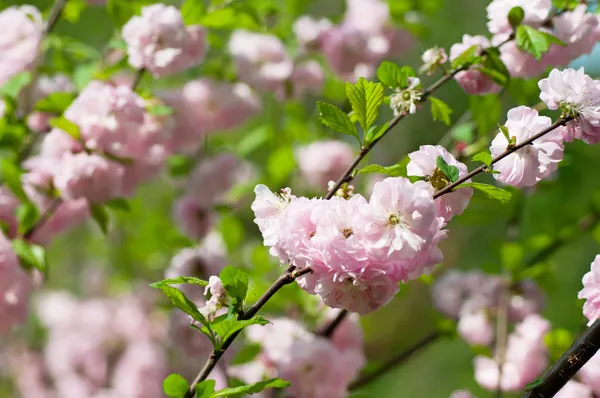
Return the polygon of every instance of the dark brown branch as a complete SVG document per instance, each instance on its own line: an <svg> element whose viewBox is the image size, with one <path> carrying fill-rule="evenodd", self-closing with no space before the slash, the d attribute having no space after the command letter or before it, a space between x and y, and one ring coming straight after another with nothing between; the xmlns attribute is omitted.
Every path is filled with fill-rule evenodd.
<svg viewBox="0 0 600 398"><path fill-rule="evenodd" d="M320 330L315 333L318 335L326 338L330 338L335 330L343 321L348 314L348 311L344 309L341 309L335 318L328 323L325 324Z"/></svg>
<svg viewBox="0 0 600 398"><path fill-rule="evenodd" d="M251 319L268 301L274 295L283 287L294 282L299 277L313 271L309 267L295 271L294 267L289 267L258 300L255 304L237 318L243 320ZM218 362L224 353L234 341L241 331L240 330L224 341L220 349L213 351L202 369L191 384L185 398L191 398L195 396L196 385L207 378Z"/></svg>
<svg viewBox="0 0 600 398"><path fill-rule="evenodd" d="M559 127L574 119L570 116L566 117L561 117L550 126L544 129L530 138L514 146L508 147L503 153L492 159L491 164L494 164L522 148L530 144ZM484 164L470 172L453 183L452 183L441 189L434 194L434 200L441 196L452 191L452 190L468 180L481 173L487 171L488 166Z"/></svg>
<svg viewBox="0 0 600 398"><path fill-rule="evenodd" d="M600 319L595 321L593 325L586 330L548 371L542 376L540 380L533 383L531 387L526 390L523 396L525 398L550 398L555 396L562 388L580 369L585 364L594 356L600 347Z"/></svg>
<svg viewBox="0 0 600 398"><path fill-rule="evenodd" d="M366 385L411 357L414 354L427 346L442 336L442 332L436 331L431 333L406 350L391 359L379 368L372 372L359 378L349 386L349 390L354 390Z"/></svg>

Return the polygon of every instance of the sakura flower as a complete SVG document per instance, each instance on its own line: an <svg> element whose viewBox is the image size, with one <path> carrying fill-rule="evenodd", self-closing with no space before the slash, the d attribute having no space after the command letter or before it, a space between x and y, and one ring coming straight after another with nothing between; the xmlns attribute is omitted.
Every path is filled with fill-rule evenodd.
<svg viewBox="0 0 600 398"><path fill-rule="evenodd" d="M540 98L552 111L559 108L578 119L569 123L564 134L564 139L569 142L576 138L581 139L586 142L592 144L600 141L600 84L585 74L584 69L580 68L579 70L567 69L560 71L553 69L550 73L548 78L540 80L538 84L541 91Z"/></svg>
<svg viewBox="0 0 600 398"><path fill-rule="evenodd" d="M324 18L318 20L308 16L302 16L293 24L293 29L299 44L305 51L309 51L318 49L324 33L332 27L332 22Z"/></svg>
<svg viewBox="0 0 600 398"><path fill-rule="evenodd" d="M490 320L484 310L480 309L475 311L463 310L460 316L457 328L459 335L468 343L472 345L480 345L487 346L492 343L495 335L495 326L491 319Z"/></svg>
<svg viewBox="0 0 600 398"><path fill-rule="evenodd" d="M32 280L26 272L21 268L17 256L12 247L11 242L0 231L0 315L3 320L0 324L0 334L7 334L15 325L24 323L26 321L28 314L29 296L33 288Z"/></svg>
<svg viewBox="0 0 600 398"><path fill-rule="evenodd" d="M539 181L548 176L557 169L558 163L562 160L564 148L561 137L561 128L557 128L494 164L494 169L501 173L493 175L498 181L518 187L535 185ZM546 128L552 125L552 120L544 116L539 116L537 110L522 106L510 110L507 115L506 127L511 138L514 137L516 146L529 139ZM501 131L491 143L490 152L493 157L498 156L508 149L509 142Z"/></svg>
<svg viewBox="0 0 600 398"><path fill-rule="evenodd" d="M455 75L455 79L466 93L476 95L488 94L497 92L500 88L491 78L479 70L470 67L468 70L462 71ZM449 59L452 61L459 57L460 55L474 46L480 51L490 47L490 42L485 36L472 36L464 34L462 43L455 43L450 49Z"/></svg>
<svg viewBox="0 0 600 398"><path fill-rule="evenodd" d="M291 82L293 89L293 94L295 98L299 98L307 92L317 93L322 89L325 79L323 70L320 64L314 60L310 60L305 62L295 65L291 78Z"/></svg>
<svg viewBox="0 0 600 398"><path fill-rule="evenodd" d="M123 37L128 46L128 60L131 66L138 69L143 68L147 69L156 77L178 72L198 64L203 60L207 46L205 30L197 25L185 27L181 13L176 7L160 4L155 4L143 8L140 16L135 16L128 21L123 28Z"/></svg>
<svg viewBox="0 0 600 398"><path fill-rule="evenodd" d="M206 308L208 315L209 320L213 320L218 309L222 308L227 297L227 293L223 284L219 277L215 276L210 276L208 284L205 289L204 295L207 295L210 290L211 297L206 304Z"/></svg>
<svg viewBox="0 0 600 398"><path fill-rule="evenodd" d="M458 161L443 147L439 145L433 146L429 145L425 145L420 147L418 151L413 152L409 154L410 161L407 165L407 175L413 176L425 177L431 186L432 192L443 188L450 183L445 175L441 172L437 166L437 158L440 157L449 165L457 168L459 172L459 177L465 176L468 172L467 166ZM469 202L472 195L472 188L462 188L442 196L436 200L438 215L448 221L455 215L462 214Z"/></svg>
<svg viewBox="0 0 600 398"><path fill-rule="evenodd" d="M569 380L565 385L553 398L593 398L593 390L588 385L584 384L578 382L573 380Z"/></svg>
<svg viewBox="0 0 600 398"><path fill-rule="evenodd" d="M566 66L570 61L575 59L582 55L590 53L596 41L593 33L598 26L598 20L593 13L588 12L586 4L579 4L573 10L563 12L552 19L553 26L556 31L556 36L568 46L564 46L553 45L548 53L552 56L552 60L554 65Z"/></svg>
<svg viewBox="0 0 600 398"><path fill-rule="evenodd" d="M422 56L423 66L419 70L420 73L425 73L426 71L428 75L431 75L436 68L440 65L445 64L448 60L448 56L443 48L436 47L432 47L424 52Z"/></svg>
<svg viewBox="0 0 600 398"><path fill-rule="evenodd" d="M511 9L515 7L521 7L524 12L524 17L522 23L535 27L539 27L548 17L552 8L552 0L494 0L487 6L487 14L489 21L487 25L490 33L495 34L510 33L513 29L508 19L508 15Z"/></svg>
<svg viewBox="0 0 600 398"><path fill-rule="evenodd" d="M28 5L9 7L0 12L0 24L3 28L0 41L0 52L2 56L0 59L0 85L3 85L16 75L29 69L33 66L39 54L39 47L42 39L44 28L44 24L42 16L37 8Z"/></svg>
<svg viewBox="0 0 600 398"><path fill-rule="evenodd" d="M260 90L272 91L276 91L286 80L290 78L293 71L293 63L282 42L276 37L271 35L251 32L244 30L235 30L231 36L229 44L229 52L233 58L240 79Z"/></svg>
<svg viewBox="0 0 600 398"><path fill-rule="evenodd" d="M600 354L596 353L579 371L577 375L582 383L591 388L592 392L595 394L600 394Z"/></svg>
<svg viewBox="0 0 600 398"><path fill-rule="evenodd" d="M589 321L588 326L592 325L596 319L600 318L600 255L597 255L591 265L591 270L583 276L582 282L584 287L578 294L578 299L586 299L583 308L583 313Z"/></svg>
<svg viewBox="0 0 600 398"><path fill-rule="evenodd" d="M422 91L420 81L420 79L413 77L408 77L408 86L405 88L395 88L395 94L390 96L390 106L394 112L395 116L408 113L412 114L416 113L417 107L421 99Z"/></svg>
<svg viewBox="0 0 600 398"><path fill-rule="evenodd" d="M281 227L281 217L289 205L293 198L289 189L283 191L281 195L277 195L272 192L264 185L260 184L255 187L256 198L251 207L256 217L254 221L258 226L263 236L265 246L274 246L277 244L279 231Z"/></svg>
<svg viewBox="0 0 600 398"><path fill-rule="evenodd" d="M325 188L330 180L336 181L344 172L354 159L354 152L351 146L346 142L334 140L328 140L324 141L317 141L296 150L296 157L301 174L310 187L320 189Z"/></svg>

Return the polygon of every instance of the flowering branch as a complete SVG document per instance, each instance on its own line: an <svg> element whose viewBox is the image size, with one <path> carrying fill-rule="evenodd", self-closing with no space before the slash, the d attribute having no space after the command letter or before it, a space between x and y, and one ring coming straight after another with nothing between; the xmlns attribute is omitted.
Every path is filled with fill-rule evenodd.
<svg viewBox="0 0 600 398"><path fill-rule="evenodd" d="M259 299L255 304L246 311L239 315L238 320L246 320L250 319L283 287L294 282L299 277L313 271L308 267L298 270L291 264L287 269L285 273L281 275ZM207 378L218 362L224 353L242 331L240 330L224 341L219 350L213 350L205 364L191 384L184 398L191 398L195 396L196 392L196 385Z"/></svg>
<svg viewBox="0 0 600 398"><path fill-rule="evenodd" d="M513 153L526 146L531 144L536 140L551 132L560 126L564 126L575 117L572 116L562 116L552 124L530 138L516 145L510 145L504 152L492 159L490 166L498 162ZM452 191L463 183L477 175L489 170L489 165L483 164L459 179L436 192L433 197L436 199L443 195Z"/></svg>
<svg viewBox="0 0 600 398"><path fill-rule="evenodd" d="M523 396L525 398L549 398L555 396L561 389L596 353L600 348L600 320L596 320L593 325L584 332L550 369L537 381L532 382Z"/></svg>

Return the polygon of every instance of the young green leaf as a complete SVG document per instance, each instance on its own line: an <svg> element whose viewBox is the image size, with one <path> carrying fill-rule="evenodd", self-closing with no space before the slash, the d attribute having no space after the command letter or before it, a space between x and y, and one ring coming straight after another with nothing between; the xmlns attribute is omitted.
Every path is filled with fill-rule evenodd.
<svg viewBox="0 0 600 398"><path fill-rule="evenodd" d="M523 20L525 14L523 8L519 6L517 6L512 8L509 12L508 17L509 22L512 27L515 28L520 25Z"/></svg>
<svg viewBox="0 0 600 398"><path fill-rule="evenodd" d="M278 378L277 378L259 382L248 385L230 388L226 388L218 391L213 394L212 397L225 397L244 394L254 394L262 391L268 388L285 388L290 386L291 384L288 382Z"/></svg>
<svg viewBox="0 0 600 398"><path fill-rule="evenodd" d="M196 398L209 398L214 396L216 381L213 379L209 379L201 382L196 385Z"/></svg>
<svg viewBox="0 0 600 398"><path fill-rule="evenodd" d="M185 176L191 171L195 164L195 160L187 156L181 155L174 155L167 158L167 164L171 175L176 177L179 176Z"/></svg>
<svg viewBox="0 0 600 398"><path fill-rule="evenodd" d="M23 203L17 208L16 213L17 219L19 223L19 233L23 234L34 226L37 221L39 217L39 213L36 205L30 202Z"/></svg>
<svg viewBox="0 0 600 398"><path fill-rule="evenodd" d="M475 45L470 47L462 53L451 62L451 67L454 69L463 68L467 68L472 65L478 63L480 59L478 46Z"/></svg>
<svg viewBox="0 0 600 398"><path fill-rule="evenodd" d="M176 398L183 398L186 394L189 388L189 384L181 375L173 373L168 376L164 379L163 384L163 390L165 394L169 397Z"/></svg>
<svg viewBox="0 0 600 398"><path fill-rule="evenodd" d="M375 125L371 126L367 132L365 134L365 144L367 145L371 144L382 136L386 131L388 127L389 123L390 122L386 122L386 123L380 126L379 125Z"/></svg>
<svg viewBox="0 0 600 398"><path fill-rule="evenodd" d="M226 266L221 272L219 276L229 296L240 302L244 301L246 297L248 289L249 279L248 275L242 270L233 266Z"/></svg>
<svg viewBox="0 0 600 398"><path fill-rule="evenodd" d="M392 88L399 87L402 77L403 72L397 64L387 61L382 62L377 71L377 76L380 81L386 86Z"/></svg>
<svg viewBox="0 0 600 398"><path fill-rule="evenodd" d="M541 60L542 54L548 51L551 44L557 44L565 47L566 44L551 34L540 31L528 25L519 25L516 32L516 44L520 49L533 55L536 60Z"/></svg>
<svg viewBox="0 0 600 398"><path fill-rule="evenodd" d="M441 121L447 125L451 125L451 118L450 116L453 112L451 108L443 101L430 95L429 99L431 103L431 111L434 121Z"/></svg>
<svg viewBox="0 0 600 398"><path fill-rule="evenodd" d="M173 305L192 317L193 319L202 324L210 330L212 330L207 320L199 311L196 305L186 297L184 293L177 289L165 284L160 284L158 285L150 286L160 289L171 301Z"/></svg>
<svg viewBox="0 0 600 398"><path fill-rule="evenodd" d="M578 6L582 2L579 0L552 0L552 2L555 8L559 10L565 10L569 11L572 10Z"/></svg>
<svg viewBox="0 0 600 398"><path fill-rule="evenodd" d="M400 69L400 75L398 83L399 88L407 88L409 85L409 77L416 77L417 75L414 69L408 66L402 66Z"/></svg>
<svg viewBox="0 0 600 398"><path fill-rule="evenodd" d="M103 233L106 234L108 233L109 215L106 209L103 205L91 203L90 205L90 209L92 217L98 225Z"/></svg>
<svg viewBox="0 0 600 398"><path fill-rule="evenodd" d="M174 109L168 106L164 105L151 105L146 108L149 114L156 116L169 116L175 113Z"/></svg>
<svg viewBox="0 0 600 398"><path fill-rule="evenodd" d="M13 239L12 244L13 248L19 259L22 266L29 270L36 269L46 276L47 272L47 262L45 249L41 246L19 239Z"/></svg>
<svg viewBox="0 0 600 398"><path fill-rule="evenodd" d="M317 105L319 112L319 118L322 123L335 131L356 137L360 144L360 139L354 123L350 119L348 115L335 106L326 102L318 101Z"/></svg>
<svg viewBox="0 0 600 398"><path fill-rule="evenodd" d="M498 49L494 47L487 48L486 54L483 60L483 65L480 67L478 69L490 77L494 80L494 82L503 87L507 87L510 83L510 73L504 63L500 57L500 53Z"/></svg>
<svg viewBox="0 0 600 398"><path fill-rule="evenodd" d="M35 104L34 109L41 112L45 112L60 115L66 110L68 106L72 103L76 96L76 94L68 92L55 92L40 100Z"/></svg>
<svg viewBox="0 0 600 398"><path fill-rule="evenodd" d="M59 117L50 118L49 122L50 126L58 128L62 130L68 134L76 140L80 140L81 137L79 127L75 124L67 119L63 116Z"/></svg>
<svg viewBox="0 0 600 398"><path fill-rule="evenodd" d="M204 0L185 0L181 7L181 12L183 20L186 25L194 25L200 23L201 19L206 13L206 8Z"/></svg>
<svg viewBox="0 0 600 398"><path fill-rule="evenodd" d="M159 288L159 286L164 285L189 284L197 285L205 288L208 284L208 282L199 278L194 277L182 276L177 277L165 279L148 285L155 288Z"/></svg>
<svg viewBox="0 0 600 398"><path fill-rule="evenodd" d="M372 173L383 174L392 177L406 177L406 165L398 164L390 166L383 166L375 164L371 164L364 167L359 170L357 174L367 174Z"/></svg>
<svg viewBox="0 0 600 398"><path fill-rule="evenodd" d="M356 84L346 83L346 93L359 122L364 131L368 131L369 127L374 123L378 115L379 106L383 103L384 97L382 84L368 81L361 77Z"/></svg>
<svg viewBox="0 0 600 398"><path fill-rule="evenodd" d="M16 99L23 88L31 82L32 78L32 73L27 71L19 73L13 77L1 86L0 91L0 95L14 99Z"/></svg>
<svg viewBox="0 0 600 398"><path fill-rule="evenodd" d="M436 160L436 164L439 169L448 179L452 183L458 180L459 176L459 171L457 167L455 166L448 165L446 161L440 156L438 156Z"/></svg>
<svg viewBox="0 0 600 398"><path fill-rule="evenodd" d="M256 316L248 320L224 319L219 322L213 322L211 326L215 334L219 337L221 342L225 341L235 333L243 329L248 326L255 325L265 325L271 323L267 320L259 316Z"/></svg>
<svg viewBox="0 0 600 398"><path fill-rule="evenodd" d="M471 182L469 183L463 183L458 187L461 188L470 187L479 191L485 194L489 198L497 200L502 203L505 204L510 202L512 198L512 194L508 191L504 189L488 184Z"/></svg>
<svg viewBox="0 0 600 398"><path fill-rule="evenodd" d="M130 212L131 208L128 201L124 198L114 198L104 203L105 206L111 209L124 212Z"/></svg>
<svg viewBox="0 0 600 398"><path fill-rule="evenodd" d="M2 159L0 166L1 176L4 183L19 200L23 202L29 202L29 199L26 194L23 188L21 178L22 170L13 163L7 159Z"/></svg>
<svg viewBox="0 0 600 398"><path fill-rule="evenodd" d="M488 152L482 152L477 154L473 157L473 161L478 161L483 163L487 166L489 167L490 166L492 161L492 157L490 153Z"/></svg>

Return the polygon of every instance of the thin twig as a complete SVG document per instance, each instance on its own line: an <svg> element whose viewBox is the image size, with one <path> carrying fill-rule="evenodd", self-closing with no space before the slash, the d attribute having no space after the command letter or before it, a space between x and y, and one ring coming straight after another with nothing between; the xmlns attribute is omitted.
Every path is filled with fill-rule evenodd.
<svg viewBox="0 0 600 398"><path fill-rule="evenodd" d="M514 146L509 146L503 153L492 159L491 165L494 164L522 148L532 143L536 140L551 132L557 128L564 125L573 119L572 115L560 118L551 125L528 139ZM436 199L443 195L452 191L452 190L468 180L479 174L487 171L489 166L483 164L459 179L436 192L433 197Z"/></svg>
<svg viewBox="0 0 600 398"><path fill-rule="evenodd" d="M291 265L259 299L254 305L238 317L239 320L246 320L250 319L266 304L268 300L282 288L287 285L292 283L299 277L313 271L307 267L296 271ZM213 350L207 361L190 386L184 398L191 398L195 396L196 385L206 379L224 353L234 341L241 331L241 329L224 341L219 350Z"/></svg>
<svg viewBox="0 0 600 398"><path fill-rule="evenodd" d="M600 318L581 335L561 357L538 381L531 383L531 387L527 388L523 396L525 398L550 398L555 396L564 386L596 353L600 348Z"/></svg>
<svg viewBox="0 0 600 398"><path fill-rule="evenodd" d="M341 309L338 313L336 317L328 323L325 324L323 328L316 332L317 335L327 338L331 337L336 328L339 326L348 314L348 311L345 309Z"/></svg>
<svg viewBox="0 0 600 398"><path fill-rule="evenodd" d="M23 239L26 240L30 239L34 234L36 232L40 230L49 220L62 202L60 198L55 198L50 204L46 210L32 227L25 231L23 235Z"/></svg>
<svg viewBox="0 0 600 398"><path fill-rule="evenodd" d="M427 346L442 336L441 331L436 331L431 333L398 355L390 359L390 360L374 371L358 379L349 386L349 390L354 390L368 384L382 375L408 359L414 354Z"/></svg>

